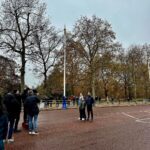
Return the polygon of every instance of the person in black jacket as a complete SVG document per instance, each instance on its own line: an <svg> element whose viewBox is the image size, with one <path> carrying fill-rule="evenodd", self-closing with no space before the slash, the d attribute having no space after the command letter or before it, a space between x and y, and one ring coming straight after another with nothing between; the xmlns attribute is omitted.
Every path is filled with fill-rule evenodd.
<svg viewBox="0 0 150 150"><path fill-rule="evenodd" d="M16 119L15 121L14 132L18 132L22 131L18 129L18 125L20 118L21 108L22 104L21 100L21 96L19 92L19 90L14 90L14 95L18 103L19 104L17 109L16 110L17 112L15 120Z"/></svg>
<svg viewBox="0 0 150 150"><path fill-rule="evenodd" d="M6 112L6 111L2 102L2 98L0 95L0 150L4 150L4 141L6 140L8 125L8 118Z"/></svg>
<svg viewBox="0 0 150 150"><path fill-rule="evenodd" d="M88 121L91 113L91 120L93 120L93 107L92 109L94 102L94 100L90 93L91 92L88 92L88 97L87 95L86 99L87 113L88 115L87 119Z"/></svg>
<svg viewBox="0 0 150 150"><path fill-rule="evenodd" d="M28 126L28 120L27 115L27 111L24 104L27 97L28 97L28 93L30 89L29 88L25 88L27 89L24 89L23 93L21 95L23 106L24 111L23 118L23 125Z"/></svg>
<svg viewBox="0 0 150 150"><path fill-rule="evenodd" d="M34 94L32 90L30 90L29 93L29 95L25 101L25 107L27 110L28 117L29 121L29 134L38 134L38 117L39 111L38 104L40 101L36 95Z"/></svg>
<svg viewBox="0 0 150 150"><path fill-rule="evenodd" d="M15 123L15 119L17 115L17 110L19 106L19 104L16 99L14 95L10 92L8 93L4 96L4 104L7 110L8 116L9 125L8 134L8 142L14 142L14 139L12 138L14 123Z"/></svg>

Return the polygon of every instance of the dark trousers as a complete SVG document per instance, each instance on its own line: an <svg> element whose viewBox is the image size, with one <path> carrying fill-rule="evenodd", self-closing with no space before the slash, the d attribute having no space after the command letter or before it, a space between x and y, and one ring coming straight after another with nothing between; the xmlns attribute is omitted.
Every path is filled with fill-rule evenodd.
<svg viewBox="0 0 150 150"><path fill-rule="evenodd" d="M4 145L3 140L0 140L0 150L4 150Z"/></svg>
<svg viewBox="0 0 150 150"><path fill-rule="evenodd" d="M15 117L13 116L9 116L9 121L8 134L8 139L11 139L12 138L13 130L15 119Z"/></svg>
<svg viewBox="0 0 150 150"><path fill-rule="evenodd" d="M80 120L82 120L82 118L86 119L85 108L81 109L79 109L80 116Z"/></svg>
<svg viewBox="0 0 150 150"><path fill-rule="evenodd" d="M93 110L92 105L87 105L87 110L88 118L86 119L89 119L90 118L90 114L91 116L91 120L93 120Z"/></svg>
<svg viewBox="0 0 150 150"><path fill-rule="evenodd" d="M17 131L18 127L18 125L20 118L20 112L18 112L15 119L16 119L15 122L14 130Z"/></svg>
<svg viewBox="0 0 150 150"><path fill-rule="evenodd" d="M27 110L24 106L24 112L23 116L24 122L28 122L27 115Z"/></svg>

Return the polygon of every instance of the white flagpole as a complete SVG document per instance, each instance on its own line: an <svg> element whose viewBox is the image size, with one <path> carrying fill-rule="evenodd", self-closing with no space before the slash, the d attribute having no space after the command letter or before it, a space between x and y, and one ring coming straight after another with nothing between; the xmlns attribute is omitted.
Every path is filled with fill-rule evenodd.
<svg viewBox="0 0 150 150"><path fill-rule="evenodd" d="M64 97L66 97L66 26L64 26Z"/></svg>

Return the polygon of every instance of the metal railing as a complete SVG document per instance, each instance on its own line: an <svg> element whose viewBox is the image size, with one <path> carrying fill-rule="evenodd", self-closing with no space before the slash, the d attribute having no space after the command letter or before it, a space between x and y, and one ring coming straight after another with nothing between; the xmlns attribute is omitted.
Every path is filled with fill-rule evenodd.
<svg viewBox="0 0 150 150"><path fill-rule="evenodd" d="M122 100L117 100L111 101L111 99L108 103L106 100L102 99L101 101L97 100L96 102L95 100L94 106L96 107L111 106L126 106L139 105L148 104L148 105L150 104L150 100L148 99L140 99L127 101L120 99ZM39 106L40 109L62 109L63 103L63 101L61 100L41 100L41 102ZM67 108L78 108L78 100L73 101L71 100L67 100L66 103Z"/></svg>
<svg viewBox="0 0 150 150"><path fill-rule="evenodd" d="M63 102L62 100L41 100L40 106L39 104L40 109L44 109L55 108L62 108ZM78 101L74 101L68 100L66 102L67 108L77 108L78 106Z"/></svg>

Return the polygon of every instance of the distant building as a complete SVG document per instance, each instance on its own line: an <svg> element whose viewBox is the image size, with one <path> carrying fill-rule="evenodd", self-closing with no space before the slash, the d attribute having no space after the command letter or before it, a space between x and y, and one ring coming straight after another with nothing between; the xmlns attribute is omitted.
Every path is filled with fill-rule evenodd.
<svg viewBox="0 0 150 150"><path fill-rule="evenodd" d="M16 62L10 59L0 55L0 93L7 90L11 88L16 88L14 87L20 84L20 77L16 74L15 69L16 71Z"/></svg>

